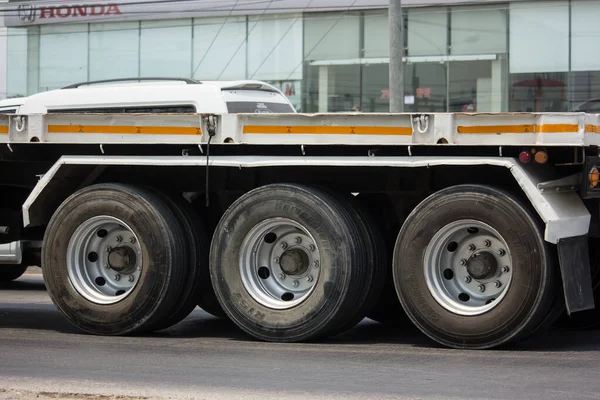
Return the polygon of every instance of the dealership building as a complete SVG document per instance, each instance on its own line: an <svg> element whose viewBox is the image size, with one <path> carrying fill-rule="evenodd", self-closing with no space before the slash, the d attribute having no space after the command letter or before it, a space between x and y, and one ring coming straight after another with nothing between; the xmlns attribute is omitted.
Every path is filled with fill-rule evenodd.
<svg viewBox="0 0 600 400"><path fill-rule="evenodd" d="M15 97L58 88L77 82L117 78L144 77L181 77L208 80L259 79L280 87L300 112L336 112L358 110L365 112L387 112L389 108L389 41L387 0L200 0L168 1L132 0L55 2L43 1L10 1L1 5L4 22L0 52L6 54L0 72L5 80L2 97ZM434 112L477 111L483 112L592 110L600 104L600 23L600 0L525 1L404 0L404 111Z"/></svg>

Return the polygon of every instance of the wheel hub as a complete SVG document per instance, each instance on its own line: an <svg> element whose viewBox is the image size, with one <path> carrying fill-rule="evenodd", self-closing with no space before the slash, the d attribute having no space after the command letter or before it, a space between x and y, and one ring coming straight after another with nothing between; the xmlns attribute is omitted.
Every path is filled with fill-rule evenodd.
<svg viewBox="0 0 600 400"><path fill-rule="evenodd" d="M443 307L454 314L473 316L482 314L496 307L503 299L511 285L513 270L512 259L508 245L501 235L492 227L480 221L470 220L458 220L450 223L440 229L432 238L425 252L424 272L427 285L432 297Z"/></svg>
<svg viewBox="0 0 600 400"><path fill-rule="evenodd" d="M290 249L283 253L280 259L280 266L283 272L288 275L301 275L305 273L308 269L309 265L309 261L308 256L305 252L299 249Z"/></svg>
<svg viewBox="0 0 600 400"><path fill-rule="evenodd" d="M126 273L134 270L137 263L137 259L135 251L131 248L127 246L118 247L111 250L108 256L108 261L110 268L118 272L122 273Z"/></svg>
<svg viewBox="0 0 600 400"><path fill-rule="evenodd" d="M67 250L67 267L70 280L77 292L90 301L97 304L114 304L126 297L138 283L142 269L142 252L139 239L129 227L123 221L111 216L101 215L89 219L81 224L71 236Z"/></svg>
<svg viewBox="0 0 600 400"><path fill-rule="evenodd" d="M240 251L240 272L244 286L250 295L258 302L267 307L280 310L290 308L304 301L310 295L319 279L320 263L320 250L317 243L304 226L294 221L286 218L273 218L261 222L251 229L242 243Z"/></svg>
<svg viewBox="0 0 600 400"><path fill-rule="evenodd" d="M467 266L467 271L471 277L475 279L480 281L489 279L493 277L497 274L498 270L498 263L495 256L488 252L475 253L468 261Z"/></svg>

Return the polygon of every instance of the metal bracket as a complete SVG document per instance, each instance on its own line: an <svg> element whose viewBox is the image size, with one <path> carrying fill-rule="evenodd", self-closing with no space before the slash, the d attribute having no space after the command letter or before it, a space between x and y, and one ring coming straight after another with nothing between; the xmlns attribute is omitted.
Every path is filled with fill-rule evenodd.
<svg viewBox="0 0 600 400"><path fill-rule="evenodd" d="M217 116L212 114L204 116L204 118L205 122L207 131L209 135L210 136L214 136L216 135L217 125Z"/></svg>
<svg viewBox="0 0 600 400"><path fill-rule="evenodd" d="M537 184L537 188L541 194L547 191L560 192L565 192L574 191L578 189L581 183L581 174L575 174L566 177L555 180L549 181L541 182Z"/></svg>
<svg viewBox="0 0 600 400"><path fill-rule="evenodd" d="M25 116L16 116L15 118L14 116L15 122L15 128L17 132L22 132L26 129L26 125L27 117Z"/></svg>
<svg viewBox="0 0 600 400"><path fill-rule="evenodd" d="M580 161L578 158L578 154L579 148L575 147L573 149L573 162L563 163L558 163L554 165L559 166L576 166L585 164L586 156L586 149L584 146L581 150L582 152L582 156Z"/></svg>
<svg viewBox="0 0 600 400"><path fill-rule="evenodd" d="M411 124L414 131L415 127L415 123L417 126L417 131L422 134L426 133L429 128L429 116L424 114L420 114L422 115L412 117L411 120Z"/></svg>

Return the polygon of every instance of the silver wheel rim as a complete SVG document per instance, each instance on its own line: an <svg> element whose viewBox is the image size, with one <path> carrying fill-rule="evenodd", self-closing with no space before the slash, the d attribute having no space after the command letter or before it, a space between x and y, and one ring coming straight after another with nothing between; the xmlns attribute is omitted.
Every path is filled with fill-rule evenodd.
<svg viewBox="0 0 600 400"><path fill-rule="evenodd" d="M306 229L296 222L285 218L272 218L264 221L256 225L246 236L241 246L240 259L240 271L243 284L248 293L258 302L266 307L274 309L287 309L295 306L306 300L314 289L319 278L320 264L320 254L319 249L314 239Z"/></svg>
<svg viewBox="0 0 600 400"><path fill-rule="evenodd" d="M452 313L468 316L480 315L489 311L496 307L506 295L512 282L513 270L512 258L508 246L500 234L490 226L482 222L473 220L459 220L451 223L439 230L431 240L425 252L424 262L425 276L430 293L440 305Z"/></svg>
<svg viewBox="0 0 600 400"><path fill-rule="evenodd" d="M91 302L104 305L117 303L130 294L138 282L142 267L142 254L138 238L130 227L120 220L109 216L97 216L86 221L77 228L71 237L67 250L67 266L69 279L76 291Z"/></svg>

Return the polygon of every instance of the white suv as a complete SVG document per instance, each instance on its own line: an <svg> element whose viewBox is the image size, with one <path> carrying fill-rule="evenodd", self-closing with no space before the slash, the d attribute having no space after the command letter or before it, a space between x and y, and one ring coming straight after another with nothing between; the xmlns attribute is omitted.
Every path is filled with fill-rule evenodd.
<svg viewBox="0 0 600 400"><path fill-rule="evenodd" d="M184 78L129 78L95 81L76 84L60 89L38 93L27 97L8 99L0 101L0 113L34 114L87 112L100 113L213 113L217 114L230 113L295 113L296 111L289 100L280 90L264 82L251 80L227 81L200 81Z"/></svg>

